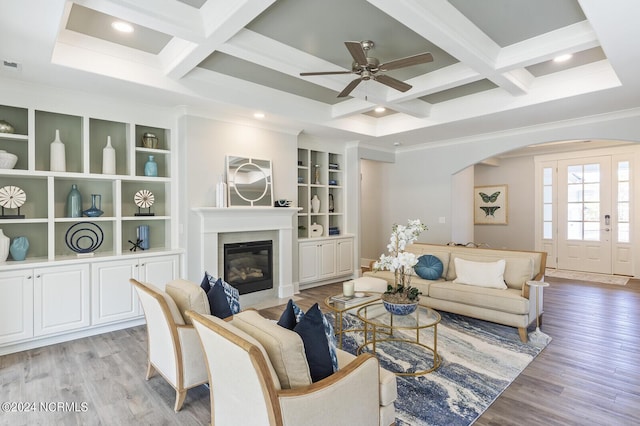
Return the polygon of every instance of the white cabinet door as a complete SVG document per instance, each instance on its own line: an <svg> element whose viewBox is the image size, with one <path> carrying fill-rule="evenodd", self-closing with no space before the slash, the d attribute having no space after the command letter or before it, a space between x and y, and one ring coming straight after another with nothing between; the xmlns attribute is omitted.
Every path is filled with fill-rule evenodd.
<svg viewBox="0 0 640 426"><path fill-rule="evenodd" d="M74 265L68 266L34 269L34 335L38 336L52 334L90 326L90 290L89 265Z"/></svg>
<svg viewBox="0 0 640 426"><path fill-rule="evenodd" d="M138 280L149 283L163 290L167 283L179 277L179 255L165 255L167 256L148 257L140 258L138 269Z"/></svg>
<svg viewBox="0 0 640 426"><path fill-rule="evenodd" d="M135 258L110 262L94 263L92 267L92 324L101 324L130 319L144 315L135 290L128 280L132 277L140 281L147 282L159 288L164 289L166 283L179 277L179 257L175 255L164 256Z"/></svg>
<svg viewBox="0 0 640 426"><path fill-rule="evenodd" d="M136 277L139 263L138 259L129 259L117 261L96 263L92 264L92 324L101 324L133 318L142 315L134 288L128 280Z"/></svg>
<svg viewBox="0 0 640 426"><path fill-rule="evenodd" d="M12 342L30 338L33 336L33 283L32 270L18 270L4 272L0 274L0 344Z"/></svg>
<svg viewBox="0 0 640 426"><path fill-rule="evenodd" d="M328 242L323 242L318 245L319 265L319 279L325 279L333 277L336 275L336 245L335 241L326 241Z"/></svg>
<svg viewBox="0 0 640 426"><path fill-rule="evenodd" d="M314 281L318 278L318 250L316 242L299 243L299 282L302 283Z"/></svg>
<svg viewBox="0 0 640 426"><path fill-rule="evenodd" d="M336 249L337 256L336 260L337 268L337 275L347 275L353 273L353 239L349 238L343 239L337 240L337 251Z"/></svg>

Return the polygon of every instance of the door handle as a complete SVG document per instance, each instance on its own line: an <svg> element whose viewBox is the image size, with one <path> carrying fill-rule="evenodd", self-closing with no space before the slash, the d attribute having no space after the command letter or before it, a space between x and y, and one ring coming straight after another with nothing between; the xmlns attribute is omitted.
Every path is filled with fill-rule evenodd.
<svg viewBox="0 0 640 426"><path fill-rule="evenodd" d="M608 232L610 231L610 228L604 228L600 230Z"/></svg>

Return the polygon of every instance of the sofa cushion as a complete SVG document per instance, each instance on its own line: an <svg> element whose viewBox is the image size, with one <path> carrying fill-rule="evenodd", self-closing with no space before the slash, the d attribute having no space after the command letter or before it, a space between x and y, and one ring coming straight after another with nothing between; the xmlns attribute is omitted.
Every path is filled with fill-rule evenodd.
<svg viewBox="0 0 640 426"><path fill-rule="evenodd" d="M436 280L442 277L443 269L443 264L441 260L437 257L433 255L429 254L427 255L422 255L418 257L418 261L414 268L417 275L424 279L431 280Z"/></svg>
<svg viewBox="0 0 640 426"><path fill-rule="evenodd" d="M186 324L192 324L191 318L184 314L186 311L191 310L201 314L207 315L211 315L209 302L206 294L202 288L193 282L181 279L176 279L166 284L165 291L173 299L179 310Z"/></svg>
<svg viewBox="0 0 640 426"><path fill-rule="evenodd" d="M412 252L418 256L425 255L429 254L437 257L443 263L443 268L442 277L446 277L447 275L450 262L451 253L450 252L451 250L447 247L440 247L436 245L430 245L419 243L415 243L407 246L406 251Z"/></svg>
<svg viewBox="0 0 640 426"><path fill-rule="evenodd" d="M503 259L493 262L476 262L455 258L456 278L453 283L472 285L491 288L506 289L507 287L504 281L505 260Z"/></svg>
<svg viewBox="0 0 640 426"><path fill-rule="evenodd" d="M512 258L505 258L506 262L504 277L506 283L509 288L522 289L526 282L534 277L534 259L530 257L522 258L510 257Z"/></svg>
<svg viewBox="0 0 640 426"><path fill-rule="evenodd" d="M522 297L520 290L507 288L506 290L475 286L450 282L434 282L429 289L429 298L444 300L503 312L521 315L525 315L529 313L529 302L526 298Z"/></svg>
<svg viewBox="0 0 640 426"><path fill-rule="evenodd" d="M297 333L279 326L274 322L263 317L255 310L250 309L233 316L232 324L246 333L250 335L260 343L266 351L283 389L295 388L308 385L312 383L302 338Z"/></svg>

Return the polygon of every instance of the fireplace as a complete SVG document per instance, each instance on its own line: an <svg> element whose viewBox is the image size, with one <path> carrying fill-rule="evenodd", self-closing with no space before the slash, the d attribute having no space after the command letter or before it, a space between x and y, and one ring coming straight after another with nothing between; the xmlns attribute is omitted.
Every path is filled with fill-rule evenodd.
<svg viewBox="0 0 640 426"><path fill-rule="evenodd" d="M223 248L224 256L224 280L228 283L237 288L240 294L245 294L269 289L273 288L273 244L272 240L266 240L262 241L254 241L224 244Z"/></svg>

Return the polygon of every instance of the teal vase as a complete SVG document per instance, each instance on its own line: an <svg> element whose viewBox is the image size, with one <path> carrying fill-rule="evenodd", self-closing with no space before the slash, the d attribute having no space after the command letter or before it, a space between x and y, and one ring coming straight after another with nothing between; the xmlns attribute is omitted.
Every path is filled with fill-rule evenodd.
<svg viewBox="0 0 640 426"><path fill-rule="evenodd" d="M25 259L29 248L29 242L27 237L22 236L14 239L11 245L9 250L13 259L17 261L21 261Z"/></svg>
<svg viewBox="0 0 640 426"><path fill-rule="evenodd" d="M82 217L83 213L82 208L82 198L81 194L78 189L76 184L72 184L72 188L69 193L67 199L67 217L75 218L76 217Z"/></svg>
<svg viewBox="0 0 640 426"><path fill-rule="evenodd" d="M158 167L153 155L149 155L148 160L145 164L144 168L144 172L145 176L156 177L158 176Z"/></svg>

